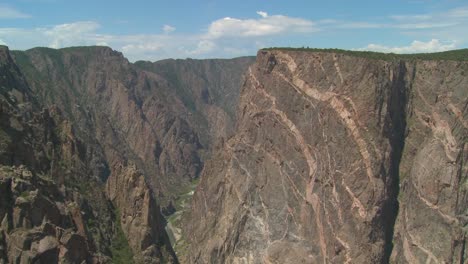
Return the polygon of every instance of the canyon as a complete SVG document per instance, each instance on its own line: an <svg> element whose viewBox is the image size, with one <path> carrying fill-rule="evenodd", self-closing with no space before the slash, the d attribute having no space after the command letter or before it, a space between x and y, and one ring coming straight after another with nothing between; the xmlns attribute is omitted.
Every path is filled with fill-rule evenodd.
<svg viewBox="0 0 468 264"><path fill-rule="evenodd" d="M365 53L322 51L313 52L283 49L259 50L256 63L249 68L240 96L236 132L206 165L193 199L190 221L185 227L190 236L190 263L466 263L467 206L467 161L468 65L465 61L439 61L405 58L385 60L367 58Z"/></svg>
<svg viewBox="0 0 468 264"><path fill-rule="evenodd" d="M468 206L468 171L466 166L468 151L468 64L465 51L463 59L452 59L450 52L431 57L381 55L372 53L305 49L263 49L255 56L230 59L139 61L131 64L121 53L106 47L36 48L25 51L10 51L5 45L0 48L0 263L381 263L463 263L467 262Z"/></svg>
<svg viewBox="0 0 468 264"><path fill-rule="evenodd" d="M2 219L0 261L7 263L53 262L86 263L127 263L133 260L137 263L178 263L165 229L166 221L162 213L172 214L172 205L182 189L193 185L192 181L197 178L216 138L221 140L229 134L234 122L233 109L240 85L243 74L254 58L250 57L227 60L167 60L154 63L144 62L131 63L118 52L106 47L80 47L57 50L46 48L37 48L26 51L11 51L2 46L1 53L2 77L0 84L2 94L1 115L1 164L6 167L2 171L2 204L0 218ZM66 233L80 239L70 247L63 237ZM81 252L70 255L65 253L73 249Z"/></svg>

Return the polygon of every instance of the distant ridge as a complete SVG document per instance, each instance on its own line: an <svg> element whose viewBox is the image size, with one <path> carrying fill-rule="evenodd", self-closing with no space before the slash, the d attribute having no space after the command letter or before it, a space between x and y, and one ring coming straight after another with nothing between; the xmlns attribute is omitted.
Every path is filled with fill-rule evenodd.
<svg viewBox="0 0 468 264"><path fill-rule="evenodd" d="M414 60L440 60L463 61L468 61L468 49L462 49L446 51L442 52L426 53L402 54L390 53L377 52L369 51L358 51L338 49L326 48L328 49L312 48L302 48L280 47L263 48L262 50L281 50L294 51L317 52L327 52L344 54L352 56L372 59L385 60L387 61L403 59Z"/></svg>

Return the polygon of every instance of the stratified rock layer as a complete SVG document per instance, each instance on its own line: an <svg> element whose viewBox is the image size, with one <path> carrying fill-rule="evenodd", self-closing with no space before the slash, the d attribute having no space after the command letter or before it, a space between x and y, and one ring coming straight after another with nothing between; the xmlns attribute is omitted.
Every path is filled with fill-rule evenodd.
<svg viewBox="0 0 468 264"><path fill-rule="evenodd" d="M206 165L193 199L190 220L185 232L190 235L190 263L388 263L463 263L467 258L467 170L465 164L467 160L468 66L467 62L406 60L384 61L327 52L309 52L274 50L258 52L256 64L250 67L240 98L236 133Z"/></svg>

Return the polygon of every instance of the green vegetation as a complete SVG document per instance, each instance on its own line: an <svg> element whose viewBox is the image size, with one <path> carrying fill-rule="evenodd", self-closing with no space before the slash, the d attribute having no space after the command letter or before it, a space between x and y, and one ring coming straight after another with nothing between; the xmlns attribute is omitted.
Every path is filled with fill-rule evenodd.
<svg viewBox="0 0 468 264"><path fill-rule="evenodd" d="M69 51L86 52L93 52L100 49L106 48L110 49L106 46L103 46L98 45L94 46L77 46L67 47L59 49L60 50L65 51Z"/></svg>
<svg viewBox="0 0 468 264"><path fill-rule="evenodd" d="M116 209L115 216L115 220L116 226L114 236L112 241L110 250L112 255L112 263L117 264L127 264L134 263L133 258L133 254L130 248L127 240L125 236L121 227L120 220L120 212Z"/></svg>
<svg viewBox="0 0 468 264"><path fill-rule="evenodd" d="M20 197L25 199L28 200L29 200L30 196L30 192L28 191L23 191L20 195Z"/></svg>
<svg viewBox="0 0 468 264"><path fill-rule="evenodd" d="M23 73L27 78L31 85L37 89L44 92L38 94L42 101L43 101L53 104L61 102L64 111L68 114L69 118L73 121L73 107L76 102L69 97L80 99L80 95L71 81L69 77L69 70L65 64L64 59L64 53L62 49L55 49L42 47L38 47L25 51L13 51L11 52L17 65L21 68ZM54 72L58 75L63 77L63 82L54 82L50 71L40 70L32 63L32 57L47 58L43 60L50 62L53 66ZM60 87L68 87L66 94L62 92ZM73 48L68 48L69 50L73 50ZM87 49L82 50L87 51Z"/></svg>
<svg viewBox="0 0 468 264"><path fill-rule="evenodd" d="M186 107L192 112L197 112L195 103L193 99L193 95L190 89L186 88L182 81L177 73L176 66L168 64L165 68L155 68L154 64L150 62L144 61L136 61L134 65L143 70L151 72L155 72L165 77L168 81L170 85L174 88L175 92L180 98Z"/></svg>
<svg viewBox="0 0 468 264"><path fill-rule="evenodd" d="M0 151L6 149L12 142L12 141L9 135L1 128L0 129Z"/></svg>
<svg viewBox="0 0 468 264"><path fill-rule="evenodd" d="M11 51L11 55L12 54L16 63L21 69L22 73L27 77L29 83L32 87L41 88L40 90L44 92L38 94L38 97L50 97L52 101L56 101L56 93L49 87L53 87L49 76L45 73L38 71L32 63L31 58L27 52L19 51Z"/></svg>
<svg viewBox="0 0 468 264"><path fill-rule="evenodd" d="M199 177L189 182L191 183L181 190L175 202L176 212L166 218L169 224L166 228L171 244L177 256L182 257L186 256L188 253L188 245L186 241L185 237L182 231L183 219L183 215L186 214L188 209L190 209L190 202L193 196L194 191L199 183Z"/></svg>
<svg viewBox="0 0 468 264"><path fill-rule="evenodd" d="M276 50L295 51L318 52L323 52L343 54L351 56L388 61L405 59L406 60L443 60L464 61L468 61L468 49L463 49L432 53L405 54L385 53L366 51L356 51L337 49L329 49L307 48L298 48L276 47L266 48L261 50Z"/></svg>
<svg viewBox="0 0 468 264"><path fill-rule="evenodd" d="M192 180L191 184L187 187L181 195L177 198L175 207L176 207L177 210L182 210L186 209L187 205L190 204L190 200L192 199L193 195L194 192L198 184L199 180L198 178L193 180Z"/></svg>
<svg viewBox="0 0 468 264"><path fill-rule="evenodd" d="M86 225L89 231L90 230L92 231L100 226L98 224L93 218L89 217L87 218L86 219Z"/></svg>
<svg viewBox="0 0 468 264"><path fill-rule="evenodd" d="M463 182L461 190L466 191L468 190L468 179L465 179L464 184Z"/></svg>

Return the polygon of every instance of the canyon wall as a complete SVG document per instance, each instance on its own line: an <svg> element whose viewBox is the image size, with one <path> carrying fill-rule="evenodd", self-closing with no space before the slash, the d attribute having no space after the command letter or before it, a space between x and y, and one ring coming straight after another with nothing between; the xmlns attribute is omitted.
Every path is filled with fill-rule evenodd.
<svg viewBox="0 0 468 264"><path fill-rule="evenodd" d="M0 238L0 258L10 262L15 259L23 263L40 258L34 243L47 243L47 261L128 262L133 260L139 263L178 262L169 242L165 229L166 222L160 211L177 198L181 189L192 184L202 170L204 159L210 154L212 141L226 137L234 121L233 106L226 106L211 98L215 95L221 98L229 91L236 97L244 73L253 58L242 58L230 60L178 61L178 67L154 66L160 64L147 62L131 63L120 53L106 47L81 47L61 49L37 48L26 51L11 51L2 46L1 90L2 94L1 117L2 144L0 149L1 165L6 166L2 173L7 203L2 204L0 219L7 219ZM55 207L60 221L50 221L47 213L31 216L35 220L15 220L15 207L26 198L21 214L30 214L32 203L47 196L49 191L58 195L45 198L51 207ZM65 250L71 250L61 238L63 232L47 233L41 229L46 224L79 237L88 244L76 261L63 256ZM21 241L13 237L17 229L23 230ZM19 190L15 181L29 182ZM47 179L46 185L37 179ZM41 242L42 237L47 237L47 242Z"/></svg>
<svg viewBox="0 0 468 264"><path fill-rule="evenodd" d="M334 52L314 52L274 49L259 51L256 63L249 68L241 93L237 116L236 132L205 166L192 202L192 206L185 232L190 235L190 263L464 263L468 257L466 240L468 215L467 190L467 162L468 63L461 61L436 61L413 59L380 60Z"/></svg>
<svg viewBox="0 0 468 264"><path fill-rule="evenodd" d="M467 261L468 185L467 159L468 113L468 65L467 61L431 60L407 56L375 58L366 53L272 49L259 51L255 64L251 57L228 60L171 60L129 63L120 53L105 47L80 47L61 49L36 48L26 51L12 51L0 46L0 263L111 262L175 263L179 260L194 263L463 263ZM166 233L164 215L182 207L178 202L187 203L199 174L200 178L189 212L178 214L174 225L184 239L182 255L176 256Z"/></svg>

